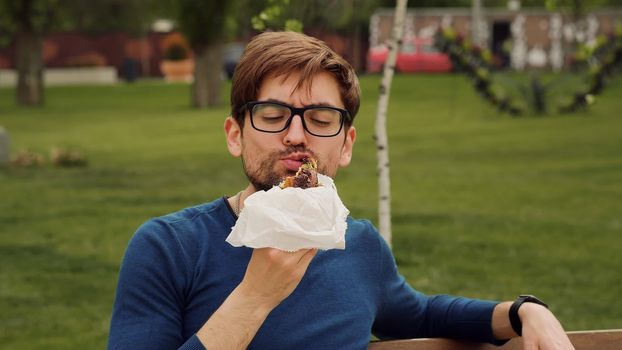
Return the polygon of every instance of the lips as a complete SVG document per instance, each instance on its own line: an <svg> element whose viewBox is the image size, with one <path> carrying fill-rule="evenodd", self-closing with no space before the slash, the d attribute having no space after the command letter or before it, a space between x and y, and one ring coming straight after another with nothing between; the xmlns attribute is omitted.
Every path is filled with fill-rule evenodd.
<svg viewBox="0 0 622 350"><path fill-rule="evenodd" d="M290 171L297 171L303 163L303 159L307 158L310 156L308 154L302 153L294 153L296 154L291 154L281 159L281 161L285 168Z"/></svg>

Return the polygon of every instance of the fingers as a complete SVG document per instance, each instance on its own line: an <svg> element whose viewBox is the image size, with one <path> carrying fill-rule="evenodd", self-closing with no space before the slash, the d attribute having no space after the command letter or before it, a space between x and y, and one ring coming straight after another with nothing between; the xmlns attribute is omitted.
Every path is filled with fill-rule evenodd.
<svg viewBox="0 0 622 350"><path fill-rule="evenodd" d="M254 250L246 272L241 284L242 290L260 300L265 300L267 305L276 306L283 300L289 296L298 285L306 272L307 268L317 252L317 249L306 249L293 252L287 252L272 248L260 248Z"/></svg>
<svg viewBox="0 0 622 350"><path fill-rule="evenodd" d="M254 251L260 250L264 251L270 256L274 259L283 259L283 261L290 263L298 264L303 263L308 264L313 258L317 252L316 248L305 249L301 249L293 252L289 252L285 251L275 248L258 248Z"/></svg>
<svg viewBox="0 0 622 350"><path fill-rule="evenodd" d="M308 266L317 253L318 250L316 249L308 249L300 258L298 263L303 265Z"/></svg>

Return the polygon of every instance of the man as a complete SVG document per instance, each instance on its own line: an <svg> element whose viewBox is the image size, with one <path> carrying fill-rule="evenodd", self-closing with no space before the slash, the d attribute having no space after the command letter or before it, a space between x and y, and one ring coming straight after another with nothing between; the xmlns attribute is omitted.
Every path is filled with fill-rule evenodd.
<svg viewBox="0 0 622 350"><path fill-rule="evenodd" d="M225 241L247 197L258 190L267 190L296 171L306 156L317 159L319 172L335 178L338 168L350 164L356 132L352 122L359 108L359 84L352 67L319 40L291 32L258 34L249 44L239 63L233 80L231 98L232 110L224 125L228 151L241 159L250 185L235 196L221 199L149 221L139 228L129 243L120 273L110 332L109 349L235 349L248 347L262 349L365 349L372 333L382 338L450 337L497 343L523 332L526 348L573 349L559 322L537 299L524 297L517 303L501 303L446 296L426 296L412 289L398 273L392 254L370 222L349 218L345 250L321 251L306 249L291 253L270 249L233 248Z"/></svg>

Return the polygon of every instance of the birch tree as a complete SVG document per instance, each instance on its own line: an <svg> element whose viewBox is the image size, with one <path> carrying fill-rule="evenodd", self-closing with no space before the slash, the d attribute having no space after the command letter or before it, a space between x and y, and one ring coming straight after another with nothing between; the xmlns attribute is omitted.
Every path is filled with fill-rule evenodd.
<svg viewBox="0 0 622 350"><path fill-rule="evenodd" d="M398 0L396 4L392 34L389 40L388 47L389 50L387 59L384 66L383 77L379 89L379 97L377 114L375 128L375 135L377 150L378 167L377 167L379 190L378 200L379 220L379 226L380 232L387 244L391 245L391 210L390 206L391 202L390 187L390 169L388 145L388 140L386 128L387 111L390 93L391 84L395 70L395 66L398 49L401 47L404 20L407 6L407 0Z"/></svg>

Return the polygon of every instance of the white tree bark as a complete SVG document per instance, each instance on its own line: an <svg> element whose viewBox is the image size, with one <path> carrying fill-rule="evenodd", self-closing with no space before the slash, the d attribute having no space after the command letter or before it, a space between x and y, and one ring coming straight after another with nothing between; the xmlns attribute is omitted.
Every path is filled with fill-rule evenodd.
<svg viewBox="0 0 622 350"><path fill-rule="evenodd" d="M398 0L396 6L392 34L388 44L389 51L387 59L385 63L380 89L375 131L378 165L377 169L379 185L379 201L378 205L379 213L379 229L382 236L389 245L391 245L391 211L390 205L391 201L390 190L390 170L388 146L388 140L386 128L387 111L391 85L395 69L397 53L402 43L402 37L407 4L407 0Z"/></svg>
<svg viewBox="0 0 622 350"><path fill-rule="evenodd" d="M511 53L511 64L514 69L521 71L525 69L528 48L526 42L526 36L524 27L525 21L525 16L522 14L518 14L513 21L511 25L511 30L514 42L513 47Z"/></svg>
<svg viewBox="0 0 622 350"><path fill-rule="evenodd" d="M482 35L482 15L481 10L482 12L481 0L472 0L472 6L471 10L472 14L471 19L471 30L472 40L473 44L481 48L483 44Z"/></svg>
<svg viewBox="0 0 622 350"><path fill-rule="evenodd" d="M563 67L564 61L564 57L562 45L562 16L558 13L553 13L549 21L550 25L549 36L551 43L551 47L549 55L549 59L551 66L555 72L560 72Z"/></svg>

